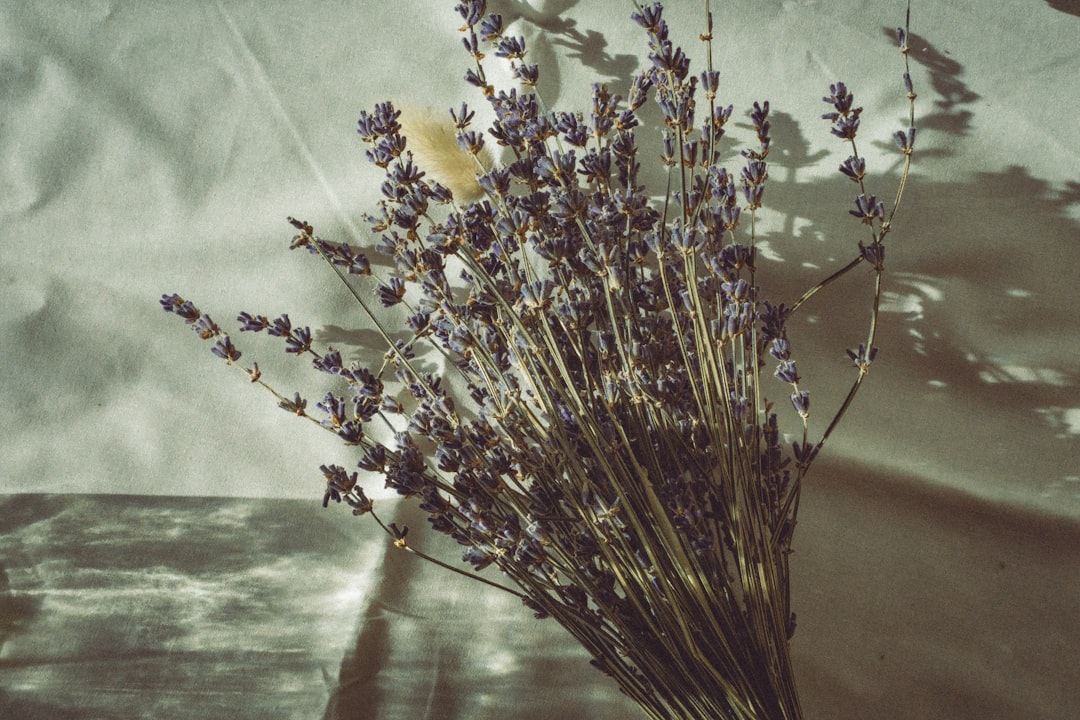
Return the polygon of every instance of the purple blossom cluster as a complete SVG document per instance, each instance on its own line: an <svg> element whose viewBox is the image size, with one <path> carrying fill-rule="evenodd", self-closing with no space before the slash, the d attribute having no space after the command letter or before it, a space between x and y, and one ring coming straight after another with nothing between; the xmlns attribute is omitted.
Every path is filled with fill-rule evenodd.
<svg viewBox="0 0 1080 720"><path fill-rule="evenodd" d="M899 199L890 207L865 190L866 162L856 149L861 111L844 82L829 87L831 132L851 147L839 171L859 186L852 214L871 231L851 262L789 305L769 301L758 281L754 219L765 202L771 144L769 102L754 103L748 115L756 141L734 157L742 164L733 171L722 165L732 106L718 106L719 72L691 73L688 54L673 44L659 2L631 14L649 42L648 65L632 81L627 98L595 84L589 112L548 111L535 90L539 74L521 37L508 34L501 15L488 13L484 0L458 2L465 50L474 63L465 76L494 112L490 128L478 129L467 102L449 113L464 158L476 158L493 143L504 161L475 167L481 199L464 203L417 165L396 108L388 101L360 114L357 130L369 161L386 172L377 207L366 216L374 250L392 270L380 277L362 251L319 238L309 223L293 219L292 248L304 248L333 266L387 345L381 366L346 363L337 349L314 350L311 330L281 317L239 313L240 330L281 338L289 355L307 356L330 388L311 410L305 397L277 395L280 407L317 423L360 452L356 470L323 464L324 504L345 502L358 515L372 515L398 546L415 551L404 527L382 523L362 485L371 474L427 512L430 528L456 541L472 573L496 566L538 617L554 616L594 655L594 662L655 717L798 717L786 644L795 626L788 593L788 559L803 477L852 399L877 352L873 345L886 237ZM818 441L808 439L810 396L798 372L787 320L817 292L864 261L874 269L876 288L869 338L848 354L859 374L843 405ZM658 198L641 181L640 112L651 96L663 118L660 158L668 174L668 191ZM185 321L231 365L242 356L216 323L177 295L165 295L160 303ZM499 90L488 81L483 61L488 53L507 63L521 87ZM770 395L787 393L802 437L786 438ZM914 127L896 136L907 163L914 147ZM427 353L442 359L443 373L428 371L416 358ZM389 326L391 306L405 310L401 327ZM245 370L262 385L257 364Z"/></svg>

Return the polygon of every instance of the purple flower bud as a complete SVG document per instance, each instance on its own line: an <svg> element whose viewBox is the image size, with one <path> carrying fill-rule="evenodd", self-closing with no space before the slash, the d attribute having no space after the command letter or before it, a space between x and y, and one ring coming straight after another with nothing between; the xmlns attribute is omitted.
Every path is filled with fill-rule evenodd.
<svg viewBox="0 0 1080 720"><path fill-rule="evenodd" d="M799 415L804 419L808 418L809 404L809 393L806 391L796 391L791 396L791 401L794 408Z"/></svg>
<svg viewBox="0 0 1080 720"><path fill-rule="evenodd" d="M857 350L847 349L846 352L848 356L852 361L853 365L865 371L873 361L878 351L878 348L873 348L867 353L866 343L860 343Z"/></svg>
<svg viewBox="0 0 1080 720"><path fill-rule="evenodd" d="M496 13L491 13L485 17L480 23L480 33L486 41L490 42L502 35L503 29L503 15Z"/></svg>
<svg viewBox="0 0 1080 720"><path fill-rule="evenodd" d="M661 159L664 164L670 166L675 164L674 156L675 150L675 142L673 138L669 133L665 132L663 136L663 150L661 154Z"/></svg>
<svg viewBox="0 0 1080 720"><path fill-rule="evenodd" d="M868 196L861 194L856 197L856 209L848 212L857 218L861 218L864 224L871 224L874 218L883 218L885 214L884 202L880 201L873 195Z"/></svg>
<svg viewBox="0 0 1080 720"><path fill-rule="evenodd" d="M286 353L301 354L310 351L312 339L310 330L307 326L296 330L286 338Z"/></svg>
<svg viewBox="0 0 1080 720"><path fill-rule="evenodd" d="M663 9L661 3L655 3L648 6L642 7L639 12L635 12L631 13L631 19L644 29L651 32L655 32L657 25L661 22Z"/></svg>
<svg viewBox="0 0 1080 720"><path fill-rule="evenodd" d="M481 76L473 69L468 69L464 77L465 81L472 86L483 89L487 88L487 84Z"/></svg>
<svg viewBox="0 0 1080 720"><path fill-rule="evenodd" d="M748 209L753 210L761 207L763 198L764 186L760 184L756 185L749 185L744 185L743 190Z"/></svg>
<svg viewBox="0 0 1080 720"><path fill-rule="evenodd" d="M314 368L322 372L336 375L343 373L343 368L342 359L339 351L335 350L328 350L328 352L320 357L316 358L312 363Z"/></svg>
<svg viewBox="0 0 1080 720"><path fill-rule="evenodd" d="M486 12L486 0L465 0L457 4L454 8L462 17L469 28L480 22Z"/></svg>
<svg viewBox="0 0 1080 720"><path fill-rule="evenodd" d="M462 40L463 45L467 53L474 58L479 59L484 56L479 47L479 40L477 34L474 32L469 32Z"/></svg>
<svg viewBox="0 0 1080 720"><path fill-rule="evenodd" d="M377 291L379 300L383 307L390 307L401 302L404 296L406 287L404 281L397 277L392 277L388 285L384 284L380 284Z"/></svg>
<svg viewBox="0 0 1080 720"><path fill-rule="evenodd" d="M774 372L775 377L782 382L790 384L796 384L800 379L794 362L788 360L784 360L779 364Z"/></svg>
<svg viewBox="0 0 1080 720"><path fill-rule="evenodd" d="M495 56L510 59L520 59L524 57L526 53L526 48L524 38L519 36L501 38L496 46Z"/></svg>
<svg viewBox="0 0 1080 720"><path fill-rule="evenodd" d="M483 189L494 197L504 197L509 193L511 181L511 177L509 171L505 168L493 168L491 171L479 177L478 182Z"/></svg>
<svg viewBox="0 0 1080 720"><path fill-rule="evenodd" d="M865 161L862 157L851 156L839 167L840 171L855 182L861 181L865 175Z"/></svg>
<svg viewBox="0 0 1080 720"><path fill-rule="evenodd" d="M764 161L758 160L750 160L742 170L742 176L744 183L755 186L765 182L768 176L767 171L767 165Z"/></svg>
<svg viewBox="0 0 1080 720"><path fill-rule="evenodd" d="M327 482L327 490L323 502L323 507L327 506L329 500L332 499L336 502L340 502L342 498L355 490L358 477L356 473L348 474L343 467L335 465L323 465L319 467Z"/></svg>
<svg viewBox="0 0 1080 720"><path fill-rule="evenodd" d="M894 138L899 149L906 155L910 155L913 149L916 131L916 128L910 127L906 133L902 131L898 131L894 134Z"/></svg>
<svg viewBox="0 0 1080 720"><path fill-rule="evenodd" d="M203 314L192 323L192 328L201 339L206 340L222 335L221 329L212 319L209 315Z"/></svg>
<svg viewBox="0 0 1080 720"><path fill-rule="evenodd" d="M830 95L822 98L824 102L831 104L836 110L837 114L844 115L851 111L854 99L852 94L847 90L846 85L842 82L838 82L834 84L830 84Z"/></svg>
<svg viewBox="0 0 1080 720"><path fill-rule="evenodd" d="M425 174L413 165L411 160L402 161L399 159L387 175L388 179L393 183L400 186L411 186L420 180Z"/></svg>
<svg viewBox="0 0 1080 720"><path fill-rule="evenodd" d="M159 301L164 311L177 314L189 324L196 322L202 315L201 311L191 303L185 300L178 295L174 294L170 295L163 295Z"/></svg>
<svg viewBox="0 0 1080 720"><path fill-rule="evenodd" d="M240 351L235 348L229 336L225 335L219 339L211 349L212 353L230 363L237 361L241 356Z"/></svg>
<svg viewBox="0 0 1080 720"><path fill-rule="evenodd" d="M513 71L513 76L521 80L524 85L529 86L534 86L538 83L539 75L539 67L535 64L518 64Z"/></svg>
<svg viewBox="0 0 1080 720"><path fill-rule="evenodd" d="M300 393L295 393L293 399L282 399L278 404L279 407L283 409L296 414L302 417L305 413L307 401L298 394Z"/></svg>
<svg viewBox="0 0 1080 720"><path fill-rule="evenodd" d="M470 124L476 113L470 110L464 101L457 113L452 107L449 111L457 130L463 130Z"/></svg>
<svg viewBox="0 0 1080 720"><path fill-rule="evenodd" d="M369 512L373 509L373 501L367 497L363 489L359 487L354 487L350 495L345 496L346 501L353 509L353 516L360 516Z"/></svg>
<svg viewBox="0 0 1080 720"><path fill-rule="evenodd" d="M383 472L386 465L386 448L380 444L367 449L358 464L361 469L371 472Z"/></svg>
<svg viewBox="0 0 1080 720"><path fill-rule="evenodd" d="M772 342L769 352L771 356L778 360L785 361L790 359L790 342L785 338L775 338Z"/></svg>
<svg viewBox="0 0 1080 720"><path fill-rule="evenodd" d="M346 445L360 445L364 436L364 432L362 428L362 424L353 420L349 420L341 424L337 431L338 436L342 438Z"/></svg>
<svg viewBox="0 0 1080 720"><path fill-rule="evenodd" d="M877 269L882 269L884 261L885 247L883 243L879 242L875 242L869 245L859 244L860 253L863 258Z"/></svg>
<svg viewBox="0 0 1080 720"><path fill-rule="evenodd" d="M768 124L767 119L770 107L768 101L759 104L756 100L753 104L753 109L750 114L751 119L754 127L758 131L760 136L763 129L767 134Z"/></svg>
<svg viewBox="0 0 1080 720"><path fill-rule="evenodd" d="M323 424L328 427L335 428L339 427L346 421L346 404L344 399L335 395L331 392L328 392L322 401L316 404L316 407L331 416Z"/></svg>
<svg viewBox="0 0 1080 720"><path fill-rule="evenodd" d="M718 89L720 73L715 70L706 70L701 73L700 79L703 90L709 95L715 95Z"/></svg>
<svg viewBox="0 0 1080 720"><path fill-rule="evenodd" d="M629 94L628 103L630 110L635 111L643 105L647 99L648 90L652 85L652 81L648 74L640 74L635 76Z"/></svg>

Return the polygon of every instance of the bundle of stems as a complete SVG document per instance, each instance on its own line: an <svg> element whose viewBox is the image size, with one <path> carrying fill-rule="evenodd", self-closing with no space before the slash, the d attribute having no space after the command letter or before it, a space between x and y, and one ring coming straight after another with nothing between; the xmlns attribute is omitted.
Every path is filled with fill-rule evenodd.
<svg viewBox="0 0 1080 720"><path fill-rule="evenodd" d="M314 350L310 328L294 326L289 317L240 313L241 328L284 338L287 352L307 357L332 386L313 411L297 392L291 398L272 389L215 322L179 295L163 295L162 306L186 319L220 357L275 394L280 406L320 425L359 449L359 472L324 464L325 497L373 518L400 548L518 596L539 617L553 617L591 653L593 662L653 718L801 718L788 647L795 627L789 584L789 555L806 471L852 402L873 360L884 269L884 243L903 193L914 144L914 94L907 68L906 26L898 31L910 108L909 127L895 135L904 160L891 208L865 190L865 163L855 144L861 111L842 82L830 86L826 118L851 152L839 169L859 187L852 213L865 233L849 262L788 305L767 301L757 278L756 224L768 177L769 103L755 103L749 114L757 142L742 152L738 174L723 168L725 126L733 111L716 103L720 75L712 63L712 15L705 1L707 68L692 76L686 54L671 42L660 5L638 6L631 16L648 37L650 66L634 78L626 101L597 84L588 114L549 111L536 92L538 68L528 63L526 47L481 0L459 2L465 46L475 63L465 77L489 102L496 118L484 134L475 130L467 104L450 113L462 157L475 166L476 187L451 189L430 178L415 162L393 104L382 103L360 117L359 132L371 161L387 171L380 204L367 220L391 271L380 273L358 249L317 237L310 224L289 218L298 232L291 243L330 263L386 346L379 367L347 364L336 349ZM816 294L861 265L873 271L867 339L849 352L857 377L819 439L808 438L809 393L801 387L786 324ZM433 528L458 542L470 571L414 547L407 528L383 521L364 489L360 474L381 476L388 487L419 502ZM642 183L635 131L650 94L663 116L661 157L668 186L654 195ZM490 52L507 62L521 86L501 91L488 82L483 59ZM802 432L785 442L769 388L783 388ZM405 327L393 326L386 307L404 308ZM500 145L502 161L491 162L487 144ZM478 574L493 565L504 579Z"/></svg>

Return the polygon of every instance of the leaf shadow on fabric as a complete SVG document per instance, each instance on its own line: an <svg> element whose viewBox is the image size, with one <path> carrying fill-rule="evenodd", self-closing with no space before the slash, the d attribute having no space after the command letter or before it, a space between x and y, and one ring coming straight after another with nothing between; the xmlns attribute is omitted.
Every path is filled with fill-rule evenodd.
<svg viewBox="0 0 1080 720"><path fill-rule="evenodd" d="M1080 0L1047 0L1047 2L1050 7L1063 13L1080 17Z"/></svg>

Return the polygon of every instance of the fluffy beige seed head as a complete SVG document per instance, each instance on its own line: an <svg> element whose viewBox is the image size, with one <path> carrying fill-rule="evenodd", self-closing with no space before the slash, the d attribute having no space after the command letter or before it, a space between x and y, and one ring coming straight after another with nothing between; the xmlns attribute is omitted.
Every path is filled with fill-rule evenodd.
<svg viewBox="0 0 1080 720"><path fill-rule="evenodd" d="M407 147L413 154L416 163L432 178L450 189L455 199L460 202L474 201L482 197L484 193L477 181L477 173L492 168L493 161L487 146L475 158L457 144L455 129L447 113L439 113L427 108L416 106L397 106L401 113L399 121L402 126L402 133L407 139Z"/></svg>

